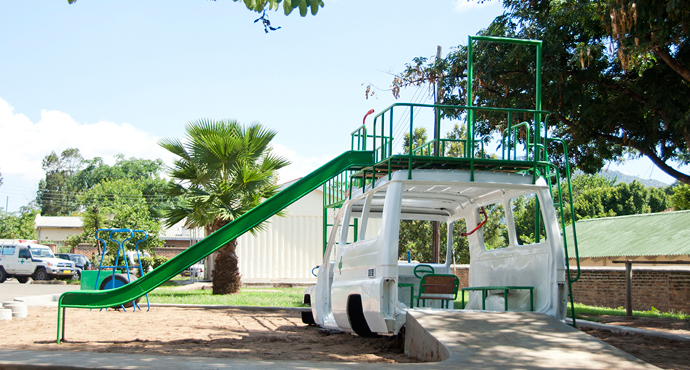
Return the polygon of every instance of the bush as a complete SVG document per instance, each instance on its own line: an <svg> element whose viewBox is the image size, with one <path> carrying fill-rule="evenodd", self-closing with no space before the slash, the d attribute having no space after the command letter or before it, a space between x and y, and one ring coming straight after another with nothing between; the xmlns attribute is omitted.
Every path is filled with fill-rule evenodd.
<svg viewBox="0 0 690 370"><path fill-rule="evenodd" d="M143 271L147 272L158 267L169 260L169 258L164 256L154 256L152 257L142 257L141 260Z"/></svg>
<svg viewBox="0 0 690 370"><path fill-rule="evenodd" d="M154 268L154 257L141 257L141 262L142 268L144 272L147 272Z"/></svg>
<svg viewBox="0 0 690 370"><path fill-rule="evenodd" d="M154 256L153 258L154 260L153 267L156 268L158 267L169 260L169 258L164 256Z"/></svg>

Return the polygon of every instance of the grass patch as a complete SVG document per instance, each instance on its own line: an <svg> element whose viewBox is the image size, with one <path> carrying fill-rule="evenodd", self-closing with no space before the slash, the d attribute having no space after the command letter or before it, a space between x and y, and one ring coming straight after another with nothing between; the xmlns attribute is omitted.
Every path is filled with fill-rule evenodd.
<svg viewBox="0 0 690 370"><path fill-rule="evenodd" d="M182 291L164 287L156 289L149 294L149 298L152 303L187 304L206 305L224 305L247 306L276 307L307 307L302 302L302 297L305 289L301 287L285 288L256 288L252 287L242 288L238 294L224 295L215 295L211 294L211 290L196 290Z"/></svg>
<svg viewBox="0 0 690 370"><path fill-rule="evenodd" d="M600 316L608 315L613 316L626 316L626 311L624 307L612 308L586 305L578 303L575 303L575 308L576 318L584 319L593 321L597 321ZM686 320L690 319L690 314L686 314L682 312L661 312L657 309L652 307L652 309L645 311L637 311L633 310L633 316L652 318L665 318L681 320ZM570 305L568 308L567 316L571 317Z"/></svg>

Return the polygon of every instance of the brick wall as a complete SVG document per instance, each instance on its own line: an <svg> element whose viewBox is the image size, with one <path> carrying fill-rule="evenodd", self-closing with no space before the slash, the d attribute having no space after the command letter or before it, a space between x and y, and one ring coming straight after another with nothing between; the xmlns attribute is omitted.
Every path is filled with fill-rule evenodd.
<svg viewBox="0 0 690 370"><path fill-rule="evenodd" d="M154 248L153 252L154 252L155 255L160 256L164 256L170 258L174 257L188 248L189 247L162 247L160 248Z"/></svg>
<svg viewBox="0 0 690 370"><path fill-rule="evenodd" d="M165 240L164 243L165 243L165 247L172 247L181 248L185 249L190 247L190 241L188 240Z"/></svg>
<svg viewBox="0 0 690 370"><path fill-rule="evenodd" d="M468 285L469 271L469 265L465 264L466 265L457 265L453 266L451 270L452 270L459 279L459 286L460 288L467 287Z"/></svg>
<svg viewBox="0 0 690 370"><path fill-rule="evenodd" d="M633 310L649 310L652 306L663 312L668 312L672 311L690 313L690 268L684 267L637 267L633 264L632 297ZM608 307L624 307L626 299L625 267L581 267L581 278L573 285L573 301L589 305ZM468 279L469 265L458 265L455 271L460 280L460 287L467 286Z"/></svg>
<svg viewBox="0 0 690 370"><path fill-rule="evenodd" d="M94 254L98 254L98 250L97 249L94 245L86 243L80 243L77 247L73 247L70 253L79 254L81 254L85 256L90 259L93 253Z"/></svg>
<svg viewBox="0 0 690 370"><path fill-rule="evenodd" d="M676 268L640 267L633 265L632 278L632 305L634 310L649 310L652 306L663 312L678 311L690 313L690 269L681 267ZM573 296L575 301L589 305L609 307L624 307L626 299L625 267L608 267L604 268L590 267L581 267L581 278L573 286Z"/></svg>
<svg viewBox="0 0 690 370"><path fill-rule="evenodd" d="M163 256L171 258L184 251L188 246L184 247L166 247L154 248L153 253L158 256ZM73 247L71 253L81 254L91 259L92 253L98 254L97 248L91 244L85 244L80 244L76 247Z"/></svg>

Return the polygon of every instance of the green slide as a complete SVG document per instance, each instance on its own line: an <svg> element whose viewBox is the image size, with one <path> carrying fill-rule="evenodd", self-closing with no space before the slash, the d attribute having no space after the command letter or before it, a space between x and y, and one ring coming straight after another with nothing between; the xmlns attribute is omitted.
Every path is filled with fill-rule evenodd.
<svg viewBox="0 0 690 370"><path fill-rule="evenodd" d="M279 193L265 201L250 211L205 238L144 276L126 285L110 290L84 290L65 292L60 296L58 304L58 333L57 344L61 341L60 334L64 335L64 307L97 309L117 306L133 300L146 294L203 258L209 255L227 243L243 234L320 186L333 177L348 169L359 169L373 165L373 153L369 151L349 151L342 154L308 175L297 181Z"/></svg>

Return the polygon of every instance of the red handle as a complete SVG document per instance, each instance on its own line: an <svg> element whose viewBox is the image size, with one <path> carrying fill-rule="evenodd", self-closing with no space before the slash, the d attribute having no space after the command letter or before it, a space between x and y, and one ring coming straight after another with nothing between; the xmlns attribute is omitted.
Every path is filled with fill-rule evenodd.
<svg viewBox="0 0 690 370"><path fill-rule="evenodd" d="M375 112L374 109L370 109L365 115L363 119L363 125L365 124L366 120L367 117Z"/></svg>
<svg viewBox="0 0 690 370"><path fill-rule="evenodd" d="M474 233L486 223L488 219L488 217L485 211L484 207L482 207L479 213L484 215L484 220L479 224L472 230L469 232L465 233L461 233L462 238L463 237L466 237Z"/></svg>

